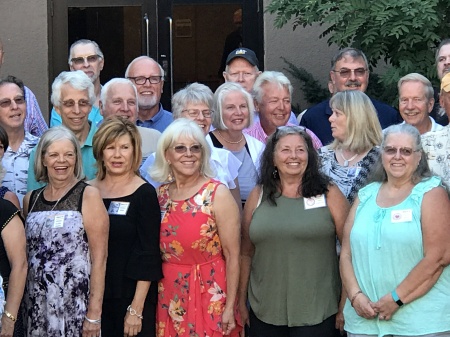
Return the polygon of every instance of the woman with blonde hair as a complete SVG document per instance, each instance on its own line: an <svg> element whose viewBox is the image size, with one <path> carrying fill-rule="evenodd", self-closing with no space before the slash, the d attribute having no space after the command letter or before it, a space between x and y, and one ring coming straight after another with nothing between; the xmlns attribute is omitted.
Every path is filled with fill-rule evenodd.
<svg viewBox="0 0 450 337"><path fill-rule="evenodd" d="M379 160L380 154L379 146L382 139L382 132L376 111L368 96L357 90L349 90L336 93L330 100L330 106L333 112L329 119L334 140L330 145L322 147L318 152L322 162L322 172L329 176L351 203L352 203L358 191L365 183L375 163Z"/></svg>

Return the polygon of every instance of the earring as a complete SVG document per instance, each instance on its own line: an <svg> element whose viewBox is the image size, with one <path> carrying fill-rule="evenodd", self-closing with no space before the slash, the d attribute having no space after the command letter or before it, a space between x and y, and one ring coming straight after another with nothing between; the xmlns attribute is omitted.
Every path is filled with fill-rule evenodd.
<svg viewBox="0 0 450 337"><path fill-rule="evenodd" d="M275 167L273 172L272 172L274 180L275 179L277 179L278 173L278 171L276 167Z"/></svg>
<svg viewBox="0 0 450 337"><path fill-rule="evenodd" d="M171 171L168 173L167 181L170 182L174 180L174 178Z"/></svg>

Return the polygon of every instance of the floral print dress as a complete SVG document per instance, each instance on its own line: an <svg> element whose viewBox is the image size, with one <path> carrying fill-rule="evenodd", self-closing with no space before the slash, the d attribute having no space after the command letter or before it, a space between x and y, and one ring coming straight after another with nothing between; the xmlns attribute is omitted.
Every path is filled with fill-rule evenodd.
<svg viewBox="0 0 450 337"><path fill-rule="evenodd" d="M221 325L221 320L226 301L226 267L213 210L215 192L220 183L214 180L210 180L202 186L196 194L185 200L171 200L169 194L169 184L163 185L159 188L159 201L161 208L162 219L160 241L160 248L163 261L163 270L164 278L159 282L158 293L157 324L157 337L180 337L184 336L201 337L223 336ZM232 332L230 336L238 336L238 328Z"/></svg>

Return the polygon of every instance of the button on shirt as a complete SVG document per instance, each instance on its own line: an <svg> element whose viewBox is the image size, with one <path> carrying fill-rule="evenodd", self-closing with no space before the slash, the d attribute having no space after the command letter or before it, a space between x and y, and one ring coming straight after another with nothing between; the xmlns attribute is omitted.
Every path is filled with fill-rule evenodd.
<svg viewBox="0 0 450 337"><path fill-rule="evenodd" d="M27 132L25 132L25 138L17 151L13 151L10 146L6 149L2 162L3 165L6 170L6 174L1 184L17 195L21 206L22 206L23 199L27 191L27 180L29 165L29 161L31 152L38 142L39 138L34 136Z"/></svg>

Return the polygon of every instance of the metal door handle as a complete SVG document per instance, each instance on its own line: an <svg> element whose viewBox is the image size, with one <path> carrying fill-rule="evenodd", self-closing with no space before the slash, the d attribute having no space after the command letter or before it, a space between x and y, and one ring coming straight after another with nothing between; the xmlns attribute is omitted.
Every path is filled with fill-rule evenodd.
<svg viewBox="0 0 450 337"><path fill-rule="evenodd" d="M143 19L145 20L146 28L146 55L149 56L150 56L150 51L149 53L150 47L150 43L149 38L150 40L149 33L149 20L148 15L149 14L145 13Z"/></svg>
<svg viewBox="0 0 450 337"><path fill-rule="evenodd" d="M169 59L170 65L170 76L171 82L170 80L171 86L171 97L172 97L174 93L173 90L173 82L174 84L173 77L173 72L174 74L173 67L173 21L171 17L166 18L169 20L169 36L170 42L169 40L169 45L170 51L169 49L170 61Z"/></svg>

